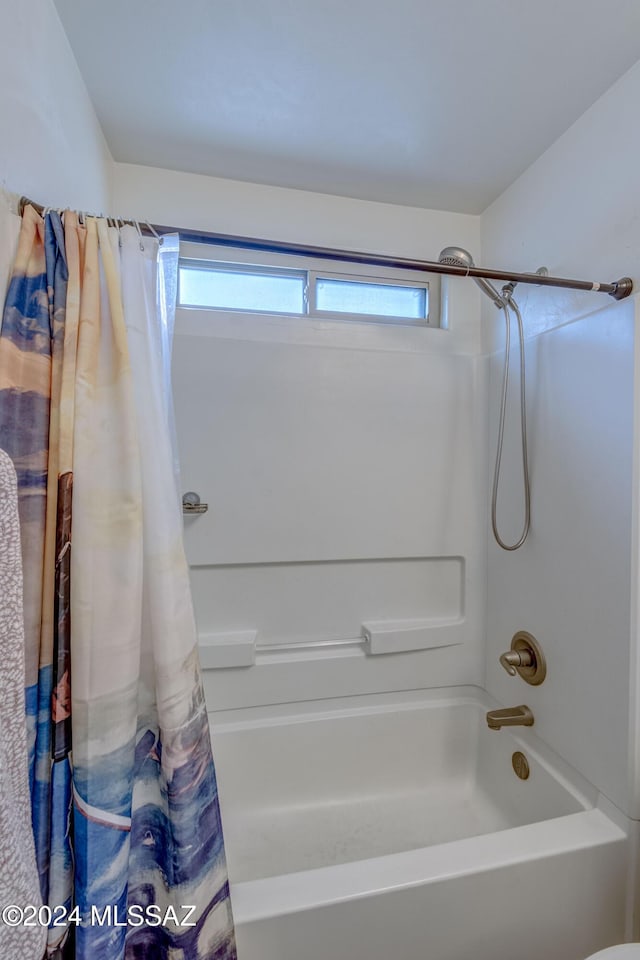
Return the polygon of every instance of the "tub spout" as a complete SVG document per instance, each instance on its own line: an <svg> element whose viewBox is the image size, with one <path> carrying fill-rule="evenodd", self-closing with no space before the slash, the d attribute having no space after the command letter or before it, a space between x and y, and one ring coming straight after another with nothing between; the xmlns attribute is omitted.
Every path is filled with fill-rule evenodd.
<svg viewBox="0 0 640 960"><path fill-rule="evenodd" d="M529 707L525 705L489 711L486 715L487 723L490 729L497 730L504 726L532 726L534 723L534 717Z"/></svg>

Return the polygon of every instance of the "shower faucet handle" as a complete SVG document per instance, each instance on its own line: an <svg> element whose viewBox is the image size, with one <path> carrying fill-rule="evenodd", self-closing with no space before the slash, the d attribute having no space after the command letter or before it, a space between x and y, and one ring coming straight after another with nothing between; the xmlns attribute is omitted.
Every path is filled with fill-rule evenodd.
<svg viewBox="0 0 640 960"><path fill-rule="evenodd" d="M499 659L500 663L507 672L512 676L517 676L517 668L522 667L530 667L532 662L531 654L526 651L510 651L502 654Z"/></svg>
<svg viewBox="0 0 640 960"><path fill-rule="evenodd" d="M500 655L499 660L502 667L512 676L518 675L528 683L532 685L540 685L546 677L546 661L543 651L536 639L526 631L519 631L513 636L510 650Z"/></svg>

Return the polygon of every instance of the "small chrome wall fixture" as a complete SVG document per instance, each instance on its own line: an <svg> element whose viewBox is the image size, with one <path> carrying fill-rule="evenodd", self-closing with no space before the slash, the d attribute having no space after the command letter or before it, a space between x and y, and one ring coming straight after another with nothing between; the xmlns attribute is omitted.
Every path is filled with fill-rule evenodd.
<svg viewBox="0 0 640 960"><path fill-rule="evenodd" d="M541 647L534 637L526 631L518 631L512 638L510 651L502 654L499 659L500 663L507 672L512 676L518 675L530 685L540 685L545 679L547 670L545 657Z"/></svg>
<svg viewBox="0 0 640 960"><path fill-rule="evenodd" d="M193 491L188 491L183 495L182 499L183 515L192 515L203 514L208 511L208 503L202 503L199 494Z"/></svg>

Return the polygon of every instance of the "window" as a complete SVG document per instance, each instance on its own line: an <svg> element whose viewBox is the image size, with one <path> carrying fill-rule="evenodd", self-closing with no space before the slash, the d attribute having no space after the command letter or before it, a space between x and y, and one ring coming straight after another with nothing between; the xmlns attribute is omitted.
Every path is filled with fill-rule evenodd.
<svg viewBox="0 0 640 960"><path fill-rule="evenodd" d="M353 322L372 322L424 326L439 326L439 276L390 268L378 268L345 262L343 270L336 271L336 263L282 255L186 243L181 245L179 277L179 303L180 307L257 314L288 315Z"/></svg>
<svg viewBox="0 0 640 960"><path fill-rule="evenodd" d="M404 283L390 281L385 283L335 276L319 276L315 276L315 308L317 313L340 313L373 317L396 318L426 322L428 318L428 284L414 286Z"/></svg>
<svg viewBox="0 0 640 960"><path fill-rule="evenodd" d="M289 313L303 313L307 280L306 274L301 271L291 271L230 264L222 264L209 261L184 261L180 262L180 305L250 312Z"/></svg>

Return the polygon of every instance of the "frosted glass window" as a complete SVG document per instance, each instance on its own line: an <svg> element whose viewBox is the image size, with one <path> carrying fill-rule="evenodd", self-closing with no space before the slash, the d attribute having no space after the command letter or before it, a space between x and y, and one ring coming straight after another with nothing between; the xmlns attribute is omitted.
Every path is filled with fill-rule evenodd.
<svg viewBox="0 0 640 960"><path fill-rule="evenodd" d="M242 269L196 265L180 265L180 305L185 306L254 312L283 313L305 313L305 301L306 273L302 271L278 271Z"/></svg>
<svg viewBox="0 0 640 960"><path fill-rule="evenodd" d="M420 273L383 268L379 275L360 268L359 264L345 263L345 271L336 271L325 261L317 265L307 258L238 250L217 252L213 258L184 256L179 261L179 306L188 308L252 314L281 315L322 320L350 322L360 321L423 326L429 324L438 325L439 278ZM187 249L199 246L186 242ZM238 259L231 259L235 252ZM255 254L256 261L249 260Z"/></svg>
<svg viewBox="0 0 640 960"><path fill-rule="evenodd" d="M400 318L414 320L426 320L428 313L428 299L426 287L414 287L407 285L396 285L318 277L316 281L316 309L325 312Z"/></svg>

